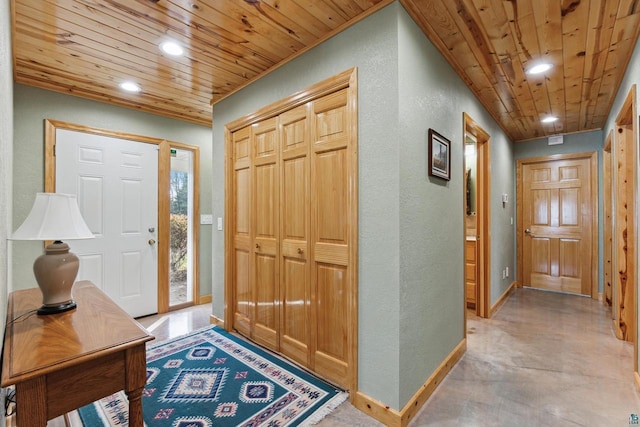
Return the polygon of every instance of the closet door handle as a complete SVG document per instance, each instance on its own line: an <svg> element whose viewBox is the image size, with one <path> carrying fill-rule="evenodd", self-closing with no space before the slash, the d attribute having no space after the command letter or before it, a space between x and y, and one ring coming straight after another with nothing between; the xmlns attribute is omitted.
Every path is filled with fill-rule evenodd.
<svg viewBox="0 0 640 427"><path fill-rule="evenodd" d="M259 249L260 248L260 244L258 243L256 243L255 246L256 249Z"/></svg>
<svg viewBox="0 0 640 427"><path fill-rule="evenodd" d="M297 248L297 253L299 254L303 254L304 252L302 248Z"/></svg>

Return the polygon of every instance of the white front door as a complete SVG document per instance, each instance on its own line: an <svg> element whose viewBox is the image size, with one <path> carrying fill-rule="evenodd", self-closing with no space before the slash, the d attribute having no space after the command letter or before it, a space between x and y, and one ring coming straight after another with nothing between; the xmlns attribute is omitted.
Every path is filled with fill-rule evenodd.
<svg viewBox="0 0 640 427"><path fill-rule="evenodd" d="M156 240L158 201L158 149L156 145L73 131L56 129L56 193L77 194L80 209L89 227L96 237L95 239L69 241L70 248L80 259L80 267L77 280L91 280L133 317L157 313L157 249Z"/></svg>

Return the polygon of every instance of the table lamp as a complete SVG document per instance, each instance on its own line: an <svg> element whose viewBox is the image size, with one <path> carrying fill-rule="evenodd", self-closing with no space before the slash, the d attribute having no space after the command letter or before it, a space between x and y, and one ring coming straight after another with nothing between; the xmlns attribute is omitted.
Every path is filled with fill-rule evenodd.
<svg viewBox="0 0 640 427"><path fill-rule="evenodd" d="M78 206L75 195L55 193L37 193L33 206L29 214L22 224L11 236L9 240L32 240L55 241L45 247L45 253L37 258L33 265L34 275L43 295L43 305L38 310L38 315L45 315L59 313L74 309L77 305L72 298L71 292L79 267L79 260L77 256L69 251L69 246L61 240L84 239L95 238L83 219Z"/></svg>

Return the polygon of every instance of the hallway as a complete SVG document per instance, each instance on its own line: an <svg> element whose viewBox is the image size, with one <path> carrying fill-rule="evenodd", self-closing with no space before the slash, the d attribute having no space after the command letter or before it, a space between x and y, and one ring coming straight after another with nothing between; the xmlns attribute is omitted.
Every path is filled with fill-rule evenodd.
<svg viewBox="0 0 640 427"><path fill-rule="evenodd" d="M640 413L640 398L633 381L633 344L615 339L607 310L601 303L588 298L517 288L491 320L471 316L468 320L468 347L466 353L438 388L410 425L419 426L627 426L630 413ZM202 313L210 308L206 305L170 314L164 321L151 318L140 319L147 328L155 323L153 332L160 341L205 325L208 317ZM345 403L320 423L321 427L354 426L377 426L381 424Z"/></svg>
<svg viewBox="0 0 640 427"><path fill-rule="evenodd" d="M640 394L636 391L633 379L633 344L615 339L607 309L599 302L588 298L517 288L491 320L470 317L468 323L468 351L453 369L420 412L412 425L421 426L627 426L629 415L640 412Z"/></svg>

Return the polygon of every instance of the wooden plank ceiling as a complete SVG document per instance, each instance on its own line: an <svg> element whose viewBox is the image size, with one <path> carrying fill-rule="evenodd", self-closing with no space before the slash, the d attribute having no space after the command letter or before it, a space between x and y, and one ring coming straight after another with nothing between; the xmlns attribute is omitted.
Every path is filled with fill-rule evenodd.
<svg viewBox="0 0 640 427"><path fill-rule="evenodd" d="M70 94L204 125L211 125L211 104L220 100L391 2L384 0L12 0L14 73L16 82ZM512 139L518 141L555 134L597 129L603 126L637 39L640 27L640 0L405 0L400 1L435 45ZM185 47L185 56L174 58L160 51L158 45L169 38ZM542 59L551 62L555 67L538 77L526 75L524 69ZM139 94L123 92L117 84L127 80L135 81L143 88ZM541 124L540 118L553 114L560 119L552 124Z"/></svg>

